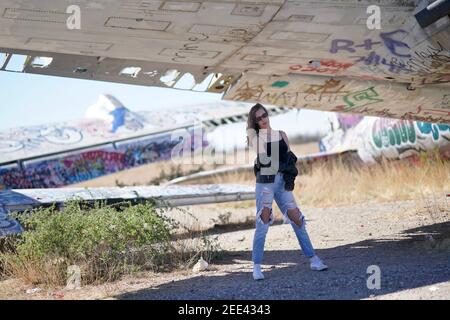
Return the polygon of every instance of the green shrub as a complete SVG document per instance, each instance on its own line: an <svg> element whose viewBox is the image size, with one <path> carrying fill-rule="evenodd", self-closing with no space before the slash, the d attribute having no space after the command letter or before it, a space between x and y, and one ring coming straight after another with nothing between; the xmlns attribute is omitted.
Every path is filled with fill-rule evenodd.
<svg viewBox="0 0 450 320"><path fill-rule="evenodd" d="M26 231L15 239L11 239L10 249L0 254L0 266L4 273L23 278L33 283L64 284L67 277L67 268L72 265L77 265L81 270L83 284L112 280L125 273L146 269L158 270L170 267L173 263L171 258L174 248L171 242L171 229L175 227L174 222L158 214L152 204L139 204L134 206L124 203L112 206L108 206L97 203L91 208L80 202L73 201L68 203L62 211L57 211L53 208L37 209L20 214L16 216Z"/></svg>

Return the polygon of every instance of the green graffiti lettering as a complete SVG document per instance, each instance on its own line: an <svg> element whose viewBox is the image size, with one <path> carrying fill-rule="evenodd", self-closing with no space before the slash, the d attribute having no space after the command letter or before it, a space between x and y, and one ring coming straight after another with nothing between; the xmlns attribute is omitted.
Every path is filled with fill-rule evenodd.
<svg viewBox="0 0 450 320"><path fill-rule="evenodd" d="M395 143L395 139L394 130L391 128L387 130L389 138L389 145L385 146L388 147L390 145L394 146L396 142Z"/></svg>
<svg viewBox="0 0 450 320"><path fill-rule="evenodd" d="M273 85L270 86L275 87L282 88L288 86L289 84L289 82L285 81L277 81L271 84Z"/></svg>
<svg viewBox="0 0 450 320"><path fill-rule="evenodd" d="M438 129L441 131L449 131L450 133L450 125L442 124L438 124Z"/></svg>
<svg viewBox="0 0 450 320"><path fill-rule="evenodd" d="M410 121L409 120L407 129L409 141L411 143L415 143L416 141L416 134L413 122Z"/></svg>
<svg viewBox="0 0 450 320"><path fill-rule="evenodd" d="M407 127L405 123L402 123L400 127L401 142L404 143L406 143L408 140L408 131Z"/></svg>
<svg viewBox="0 0 450 320"><path fill-rule="evenodd" d="M417 122L417 126L419 130L422 134L428 134L432 133L433 140L438 140L439 136L439 128L435 125L431 123L425 122Z"/></svg>
<svg viewBox="0 0 450 320"><path fill-rule="evenodd" d="M381 130L377 130L376 125L374 125L372 129L372 139L374 143L377 148L381 148L382 146Z"/></svg>
<svg viewBox="0 0 450 320"><path fill-rule="evenodd" d="M401 126L401 123L394 125L393 129L395 137L396 143L397 145L401 145L402 143L401 139L400 130L399 126Z"/></svg>
<svg viewBox="0 0 450 320"><path fill-rule="evenodd" d="M416 134L414 124L411 120L406 122L402 121L392 125L390 127L386 125L386 127L382 124L378 127L375 125L372 130L372 140L376 147L380 149L384 147L397 146L408 143L415 143L416 139ZM423 130L428 130L427 128L423 128Z"/></svg>

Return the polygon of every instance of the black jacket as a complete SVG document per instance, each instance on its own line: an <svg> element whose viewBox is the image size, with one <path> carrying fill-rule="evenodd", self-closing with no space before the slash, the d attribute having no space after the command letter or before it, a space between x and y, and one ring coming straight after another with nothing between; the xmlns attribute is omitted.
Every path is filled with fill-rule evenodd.
<svg viewBox="0 0 450 320"><path fill-rule="evenodd" d="M285 184L285 190L290 191L294 190L294 185L295 179L298 174L298 170L296 167L297 157L292 151L288 151L286 161L282 162L279 162L279 169L278 171L282 173ZM260 166L257 160L255 160L254 169L254 173L256 178L256 182L261 183L273 183L275 179L275 175L262 175L260 171Z"/></svg>

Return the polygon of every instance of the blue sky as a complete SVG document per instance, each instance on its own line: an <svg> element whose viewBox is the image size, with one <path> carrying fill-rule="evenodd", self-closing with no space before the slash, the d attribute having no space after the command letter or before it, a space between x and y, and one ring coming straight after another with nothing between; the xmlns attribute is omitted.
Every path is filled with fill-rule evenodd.
<svg viewBox="0 0 450 320"><path fill-rule="evenodd" d="M83 118L87 108L96 102L100 93L110 93L120 100L127 108L134 111L143 110L150 110L160 108L218 101L222 98L220 94L187 91L164 88L130 85L88 80L83 80L67 78L8 72L0 72L0 91L1 95L0 106L0 130L14 127L34 125Z"/></svg>

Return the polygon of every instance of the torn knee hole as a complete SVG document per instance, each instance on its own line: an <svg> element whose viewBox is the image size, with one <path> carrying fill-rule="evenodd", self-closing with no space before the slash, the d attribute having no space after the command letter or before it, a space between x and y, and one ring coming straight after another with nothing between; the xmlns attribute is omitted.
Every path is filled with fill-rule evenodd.
<svg viewBox="0 0 450 320"><path fill-rule="evenodd" d="M268 207L264 207L262 211L261 216L262 221L266 224L270 222L271 211L272 209Z"/></svg>
<svg viewBox="0 0 450 320"><path fill-rule="evenodd" d="M267 224L271 222L272 218L272 208L268 206L263 206L265 207L261 209L258 216L258 219L265 224Z"/></svg>
<svg viewBox="0 0 450 320"><path fill-rule="evenodd" d="M302 214L299 208L297 207L293 208L291 208L287 210L287 213L290 220L293 221L296 225L300 227L302 224Z"/></svg>

